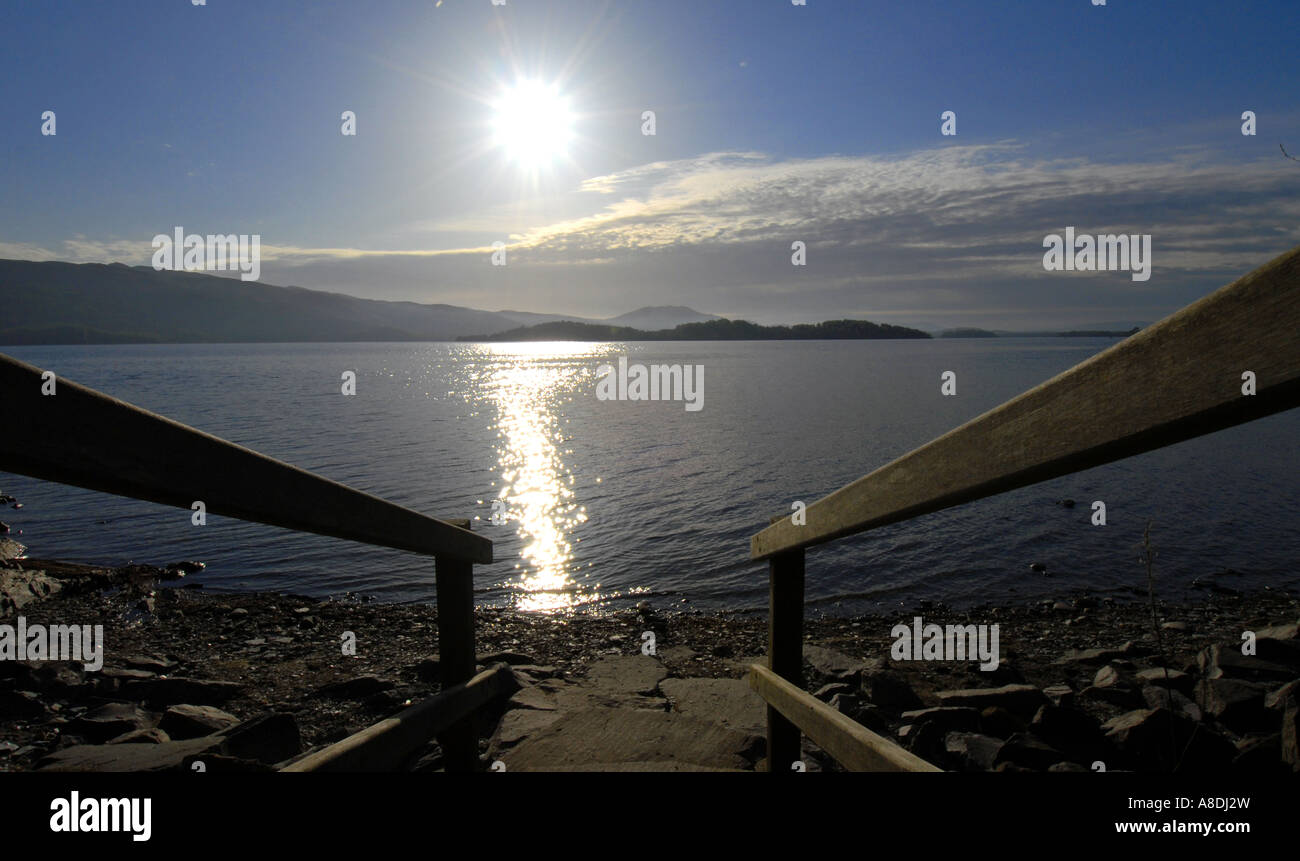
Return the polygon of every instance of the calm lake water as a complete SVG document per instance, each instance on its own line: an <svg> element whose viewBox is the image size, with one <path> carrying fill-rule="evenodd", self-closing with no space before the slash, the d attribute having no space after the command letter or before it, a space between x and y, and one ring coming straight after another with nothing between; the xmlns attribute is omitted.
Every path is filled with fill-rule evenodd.
<svg viewBox="0 0 1300 861"><path fill-rule="evenodd" d="M475 518L474 530L493 538L498 563L476 567L479 603L547 611L606 608L646 599L659 608L758 608L766 606L766 568L748 562L748 538L795 500L810 502L1112 345L1111 339L995 339L991 340L652 343L175 345L3 348L9 354L153 411L431 515ZM1151 520L1159 595L1172 599L1188 597L1191 579L1229 568L1241 573L1214 579L1232 589L1300 589L1300 496L1297 483L1298 410L1148 454L899 524L809 551L807 584L810 613L910 609L925 599L961 605L1058 597L1085 589L1122 596L1146 583L1138 557L1143 526ZM212 516L204 527L190 525L190 512L0 473L0 488L19 497L26 507L0 512L33 556L108 563L203 560L208 570L191 578L211 590L279 590L319 596L355 593L393 602L434 599L432 559ZM703 364L703 410L687 411L682 402L614 402L596 398L596 368L623 355L631 362ZM1090 503L1099 499L1107 505L1107 526L1091 526ZM957 397L940 396L940 374L957 372ZM356 396L340 394L343 371L357 372ZM492 505L503 499L509 522L492 526ZM1044 562L1052 576L1030 573L1030 562ZM1065 496L1079 501L1073 510L1053 504Z"/></svg>

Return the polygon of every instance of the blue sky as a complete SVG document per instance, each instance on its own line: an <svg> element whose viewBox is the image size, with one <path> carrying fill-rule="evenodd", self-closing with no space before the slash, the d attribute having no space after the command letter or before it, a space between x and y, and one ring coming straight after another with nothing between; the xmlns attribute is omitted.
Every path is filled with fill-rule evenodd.
<svg viewBox="0 0 1300 861"><path fill-rule="evenodd" d="M1159 2L1074 0L910 2L638 2L435 0L354 3L145 0L115 3L52 2L0 6L0 78L5 108L0 130L0 257L147 264L155 233L260 233L263 245L262 280L382 298L601 316L649 304L675 304L767 322L859 317L912 325L1022 328L1157 319L1300 242L1300 164L1281 157L1279 141L1300 154L1298 2ZM554 83L573 109L572 140L564 155L533 170L512 162L490 138L495 101L521 77ZM1139 284L1120 272L1049 273L1042 270L1042 238L1071 224L1080 231L1152 234L1153 277ZM509 266L491 267L488 245L507 242ZM792 240L808 243L808 266L790 266ZM957 135L939 134L944 110L957 112ZM339 134L344 110L357 113L357 135ZM1257 113L1258 135L1240 134L1245 110ZM46 110L57 112L57 135L39 133ZM657 134L640 133L644 110L656 112Z"/></svg>

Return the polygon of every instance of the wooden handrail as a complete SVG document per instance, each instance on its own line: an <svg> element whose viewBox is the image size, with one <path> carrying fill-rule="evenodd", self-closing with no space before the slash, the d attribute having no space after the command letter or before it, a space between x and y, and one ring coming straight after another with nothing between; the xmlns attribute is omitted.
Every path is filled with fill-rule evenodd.
<svg viewBox="0 0 1300 861"><path fill-rule="evenodd" d="M751 559L768 561L770 594L769 667L753 666L749 679L767 702L769 771L786 772L799 755L801 729L848 768L895 770L900 762L879 758L905 752L833 711L802 691L802 623L806 548L832 540L1158 448L1300 406L1300 246L1088 360L806 507L802 526L784 514L751 538ZM1255 393L1245 391L1249 376Z"/></svg>
<svg viewBox="0 0 1300 861"><path fill-rule="evenodd" d="M39 368L0 354L0 392L4 396L5 420L0 429L0 470L189 509L198 501L208 513L434 556L438 611L438 633L443 685L449 688L469 682L475 671L473 564L492 562L492 541L468 530L469 522L433 518L274 459L61 378L50 378ZM472 720L461 715L459 721L438 721L448 770L473 771L478 761ZM383 730L382 737L409 737L413 723ZM463 703L467 694L450 702Z"/></svg>
<svg viewBox="0 0 1300 861"><path fill-rule="evenodd" d="M803 733L850 771L938 772L942 770L891 741L869 730L851 718L837 711L791 683L760 663L749 666L749 685Z"/></svg>
<svg viewBox="0 0 1300 861"><path fill-rule="evenodd" d="M795 525L787 514L751 538L751 560L761 560L1127 457L1300 406L1300 248L1296 248L1069 370L807 506L804 525ZM1243 372L1255 374L1256 395L1243 395Z"/></svg>
<svg viewBox="0 0 1300 861"><path fill-rule="evenodd" d="M398 770L410 755L430 738L451 729L474 712L496 699L513 693L519 686L508 665L498 664L475 676L469 681L449 688L378 723L292 763L280 770L286 772L384 771Z"/></svg>
<svg viewBox="0 0 1300 861"><path fill-rule="evenodd" d="M202 502L208 513L425 554L482 563L492 562L492 541L453 523L430 517L274 459L61 378L54 379L54 395L42 395L42 370L0 353L0 386L6 413L0 432L0 470L190 509L194 502Z"/></svg>

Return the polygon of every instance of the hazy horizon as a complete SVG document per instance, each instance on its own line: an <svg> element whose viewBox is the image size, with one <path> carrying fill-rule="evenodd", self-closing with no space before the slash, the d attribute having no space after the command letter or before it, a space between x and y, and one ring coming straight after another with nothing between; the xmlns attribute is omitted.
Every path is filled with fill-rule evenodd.
<svg viewBox="0 0 1300 861"><path fill-rule="evenodd" d="M608 317L597 317L588 313L565 311L546 311L524 308L466 308L470 310L489 311L495 313L543 316L549 317L568 316L579 322L590 320L611 321L649 311L670 310L681 310L720 318L737 320L748 319L684 305L644 305L636 308L629 308ZM958 326L939 326L901 322L896 324L933 333L945 332L965 328L999 332L1036 334L1040 332L1067 331L1066 326L1041 330L1029 329L1012 329ZM1155 321L1142 320L1102 321L1094 320L1070 328L1078 330L1126 330L1136 326L1144 327ZM377 301L401 303L418 300L392 300L361 296L336 290L325 290L297 284L269 284L263 281L264 286L292 288ZM778 319L762 325L794 325L800 323L827 322L821 319ZM205 271L192 274L209 275L239 280L239 271L229 272ZM67 261L23 261L28 262L56 262L74 265L88 265ZM129 265L118 261L111 263L89 265ZM622 323L632 328L646 328L630 323ZM151 269L147 266L135 266L131 268ZM534 325L522 321L520 327Z"/></svg>

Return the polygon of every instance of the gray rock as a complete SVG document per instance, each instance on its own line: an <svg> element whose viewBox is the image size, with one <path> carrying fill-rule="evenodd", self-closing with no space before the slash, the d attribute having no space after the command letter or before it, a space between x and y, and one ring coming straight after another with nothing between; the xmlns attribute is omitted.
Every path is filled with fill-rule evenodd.
<svg viewBox="0 0 1300 861"><path fill-rule="evenodd" d="M1300 721L1300 710L1293 704L1282 716L1282 761L1290 765L1292 771L1300 771L1300 739L1300 727L1297 727L1297 721Z"/></svg>
<svg viewBox="0 0 1300 861"><path fill-rule="evenodd" d="M221 733L221 751L228 755L244 759L250 759L269 764L281 763L299 754L302 749L301 735L297 722L293 715L286 713L272 713L246 721Z"/></svg>
<svg viewBox="0 0 1300 861"><path fill-rule="evenodd" d="M1027 716L1032 715L1046 700L1042 691L1031 685L1012 684L999 687L943 691L935 693L942 706L966 706L982 710L990 706L998 706L1006 709L1012 713Z"/></svg>
<svg viewBox="0 0 1300 861"><path fill-rule="evenodd" d="M1144 701L1141 691L1128 685L1114 685L1107 687L1098 687L1090 685L1080 692L1080 698L1091 701L1108 703L1126 709L1140 708Z"/></svg>
<svg viewBox="0 0 1300 861"><path fill-rule="evenodd" d="M948 765L951 769L965 771L991 771L995 766L997 756L1004 742L1000 739L976 733L964 732L949 732L945 738L945 752Z"/></svg>
<svg viewBox="0 0 1300 861"><path fill-rule="evenodd" d="M1173 688L1186 695L1190 695L1195 680L1190 674L1171 668L1150 668L1139 671L1135 676L1139 684Z"/></svg>
<svg viewBox="0 0 1300 861"><path fill-rule="evenodd" d="M615 695L657 695L659 683L667 678L667 669L653 657L638 654L609 656L596 659L587 670L586 683L603 693Z"/></svg>
<svg viewBox="0 0 1300 861"><path fill-rule="evenodd" d="M168 742L172 740L165 731L158 728L148 728L135 730L113 738L105 743L110 744L137 743L159 744Z"/></svg>
<svg viewBox="0 0 1300 861"><path fill-rule="evenodd" d="M526 738L552 725L561 716L559 711L544 711L525 709L514 709L503 715L492 740L494 750L505 748L516 744Z"/></svg>
<svg viewBox="0 0 1300 861"><path fill-rule="evenodd" d="M159 722L158 727L172 739L179 740L191 739L213 734L232 727L240 723L239 718L215 707L182 704L168 708Z"/></svg>
<svg viewBox="0 0 1300 861"><path fill-rule="evenodd" d="M1095 675L1092 686L1096 688L1103 688L1116 686L1122 683L1120 672L1115 666L1107 665L1099 669Z"/></svg>
<svg viewBox="0 0 1300 861"><path fill-rule="evenodd" d="M656 655L664 664L687 664L695 660L698 656L696 651L684 645L675 645L657 649ZM757 657L749 660L739 658L727 663L732 666L739 664L744 664L738 670L743 673L748 671L748 663L766 663L766 657Z"/></svg>
<svg viewBox="0 0 1300 861"><path fill-rule="evenodd" d="M1300 727L1298 723L1300 719L1300 708L1297 704L1297 698L1292 698L1287 701L1288 705L1284 712L1280 735L1280 743L1282 760L1291 767L1294 772L1300 772Z"/></svg>
<svg viewBox="0 0 1300 861"><path fill-rule="evenodd" d="M934 722L946 732L958 731L976 734L980 728L980 714L976 709L969 707L934 707L925 709L905 711L902 715L902 719L907 722L916 725Z"/></svg>
<svg viewBox="0 0 1300 861"><path fill-rule="evenodd" d="M499 651L480 656L476 662L486 667L499 663L505 663L511 665L536 665L536 661L532 656L510 651Z"/></svg>
<svg viewBox="0 0 1300 861"><path fill-rule="evenodd" d="M128 681L122 686L123 694L157 708L180 704L222 705L242 693L244 689L240 684L222 681L176 677Z"/></svg>
<svg viewBox="0 0 1300 861"><path fill-rule="evenodd" d="M1204 717L1199 705L1178 690L1149 685L1141 689L1143 700L1148 708L1167 708L1180 715L1194 721L1201 721Z"/></svg>
<svg viewBox="0 0 1300 861"><path fill-rule="evenodd" d="M372 714L388 716L401 710L410 704L405 694L401 691L394 689L380 691L365 697L360 700L361 707Z"/></svg>
<svg viewBox="0 0 1300 861"><path fill-rule="evenodd" d="M506 709L528 709L549 711L557 709L557 704L555 698L542 689L528 684L525 679L521 681L519 689L508 699L506 705Z"/></svg>
<svg viewBox="0 0 1300 861"><path fill-rule="evenodd" d="M98 745L76 745L51 753L37 762L36 770L48 772L146 772L184 769L186 761L216 749L220 742L219 736L199 739L153 743L129 743Z"/></svg>
<svg viewBox="0 0 1300 861"><path fill-rule="evenodd" d="M518 674L523 674L533 681L538 681L555 677L559 671L555 666L541 666L533 664L525 664L521 665L513 665L512 670Z"/></svg>
<svg viewBox="0 0 1300 861"><path fill-rule="evenodd" d="M722 727L678 713L659 710L593 708L565 714L549 726L522 740L503 758L510 772L573 770L585 771L670 769L676 766L681 770L722 769L752 770L754 764L747 754L752 750L752 738L749 734Z"/></svg>
<svg viewBox="0 0 1300 861"><path fill-rule="evenodd" d="M1300 679L1296 679L1265 695L1265 706L1270 709L1285 710L1288 699L1300 698Z"/></svg>
<svg viewBox="0 0 1300 861"><path fill-rule="evenodd" d="M1093 648L1082 650L1072 649L1066 652L1064 656L1055 662L1059 664L1072 663L1079 663L1089 665L1104 665L1117 658L1121 658L1134 652L1134 644L1130 641L1122 645L1119 649L1107 648Z"/></svg>
<svg viewBox="0 0 1300 861"><path fill-rule="evenodd" d="M1067 685L1054 685L1043 688L1043 693L1052 704L1065 707L1072 706L1075 696L1074 691Z"/></svg>
<svg viewBox="0 0 1300 861"><path fill-rule="evenodd" d="M50 661L13 662L10 666L16 688L21 690L38 691L49 697L59 698L74 696L79 692L85 682L84 665L76 662Z"/></svg>
<svg viewBox="0 0 1300 861"><path fill-rule="evenodd" d="M1045 770L1064 758L1060 752L1035 736L1025 733L1019 733L1002 743L995 757L995 767L1007 763L1023 768L1039 771Z"/></svg>
<svg viewBox="0 0 1300 861"><path fill-rule="evenodd" d="M1102 727L1107 733L1107 738L1118 750L1126 763L1141 771L1190 773L1221 772L1227 769L1237 753L1235 746L1225 738L1202 724L1197 724L1162 708L1134 710L1107 721Z"/></svg>
<svg viewBox="0 0 1300 861"><path fill-rule="evenodd" d="M318 696L341 700L363 700L376 694L388 691L395 687L395 683L390 680L382 679L374 675L364 675L351 679L323 685L314 692Z"/></svg>
<svg viewBox="0 0 1300 861"><path fill-rule="evenodd" d="M853 658L831 649L805 643L803 650L804 662L817 677L825 678L844 679L855 677L864 670L878 668L879 662L869 663L865 661Z"/></svg>
<svg viewBox="0 0 1300 861"><path fill-rule="evenodd" d="M94 743L101 743L130 732L151 728L157 723L153 715L130 703L109 703L91 710L70 721L67 726L67 733L83 738Z"/></svg>
<svg viewBox="0 0 1300 861"><path fill-rule="evenodd" d="M1267 660L1257 654L1253 656L1243 655L1238 647L1216 644L1198 654L1198 665L1205 677L1213 680L1222 678L1243 680L1284 682L1295 678L1295 671L1290 667Z"/></svg>
<svg viewBox="0 0 1300 861"><path fill-rule="evenodd" d="M11 720L33 721L42 720L46 714L46 708L37 693L26 691L12 691L0 690L0 718Z"/></svg>
<svg viewBox="0 0 1300 861"><path fill-rule="evenodd" d="M855 694L841 693L837 693L831 699L827 705L844 715L851 717L855 717L862 706L861 698Z"/></svg>
<svg viewBox="0 0 1300 861"><path fill-rule="evenodd" d="M861 691L872 704L887 709L900 711L920 708L923 704L906 680L889 671L877 671L862 674Z"/></svg>
<svg viewBox="0 0 1300 861"><path fill-rule="evenodd" d="M8 569L0 569L0 614L15 613L28 605L51 597L60 593L65 585L56 578L49 576L43 571L20 571ZM21 554L26 548L21 544L8 538L0 538L0 559L6 559Z"/></svg>
<svg viewBox="0 0 1300 861"><path fill-rule="evenodd" d="M1027 727L1026 722L1006 709L998 706L989 706L980 713L980 728L984 734L997 737L1001 739L1006 739L1017 733L1026 731Z"/></svg>
<svg viewBox="0 0 1300 861"><path fill-rule="evenodd" d="M1256 632L1256 656L1263 660L1289 667L1294 672L1300 665L1300 625L1290 624L1262 629Z"/></svg>
<svg viewBox="0 0 1300 861"><path fill-rule="evenodd" d="M876 734L888 737L890 730L890 721L884 710L872 704L862 704L855 716L856 721Z"/></svg>
<svg viewBox="0 0 1300 861"><path fill-rule="evenodd" d="M1139 767L1147 770L1166 771L1171 769L1177 760L1177 739L1168 729L1174 715L1166 709L1141 709L1131 711L1111 719L1102 725L1107 737L1121 752L1125 757Z"/></svg>
<svg viewBox="0 0 1300 861"><path fill-rule="evenodd" d="M843 682L835 682L824 685L812 694L817 698L825 702L829 702L831 698L840 693L852 693L856 690L853 685Z"/></svg>
<svg viewBox="0 0 1300 861"><path fill-rule="evenodd" d="M149 670L131 668L105 667L97 674L100 678L117 680L119 683L128 681L149 679L153 678L158 674Z"/></svg>
<svg viewBox="0 0 1300 861"><path fill-rule="evenodd" d="M1083 711L1048 704L1040 708L1030 724L1030 732L1069 756L1089 763L1098 759L1105 759L1108 748L1104 733L1096 720Z"/></svg>
<svg viewBox="0 0 1300 861"><path fill-rule="evenodd" d="M912 753L930 763L940 766L944 762L946 754L945 741L948 732L937 723L931 722L918 725L913 725L910 731L900 739Z"/></svg>
<svg viewBox="0 0 1300 861"><path fill-rule="evenodd" d="M1240 733L1256 730L1267 730L1275 728L1276 714L1265 706L1265 696L1269 692L1266 684L1237 679L1216 678L1199 681L1196 687L1197 701L1204 704L1206 712L1228 728Z"/></svg>
<svg viewBox="0 0 1300 861"><path fill-rule="evenodd" d="M986 670L979 669L978 665L972 664L971 671L973 676L977 677L982 685L994 686L1012 684L1022 684L1026 681L1022 674L1011 664L1003 659L994 670Z"/></svg>

